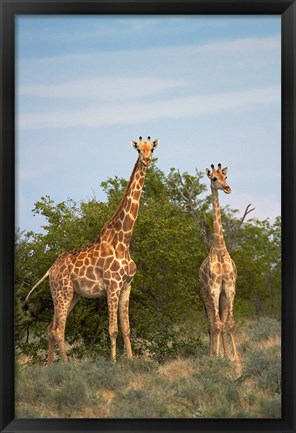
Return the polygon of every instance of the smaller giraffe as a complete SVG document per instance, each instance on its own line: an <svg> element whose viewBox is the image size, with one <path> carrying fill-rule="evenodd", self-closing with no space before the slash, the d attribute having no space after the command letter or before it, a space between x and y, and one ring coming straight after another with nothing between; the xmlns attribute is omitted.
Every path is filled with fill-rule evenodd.
<svg viewBox="0 0 296 433"><path fill-rule="evenodd" d="M211 187L213 206L214 235L213 242L208 256L201 264L199 273L201 286L200 293L205 305L207 317L209 324L210 346L209 356L220 354L220 335L222 335L223 351L224 356L228 356L227 339L227 332L229 332L231 340L233 355L233 360L238 360L235 341L233 333L234 326L233 309L236 287L236 277L237 275L236 266L229 253L226 246L223 234L219 201L218 194L218 190L222 190L227 194L231 193L231 189L226 181L227 177L227 167L222 169L220 162L217 169L211 164L211 170L206 169L206 173L211 182Z"/></svg>

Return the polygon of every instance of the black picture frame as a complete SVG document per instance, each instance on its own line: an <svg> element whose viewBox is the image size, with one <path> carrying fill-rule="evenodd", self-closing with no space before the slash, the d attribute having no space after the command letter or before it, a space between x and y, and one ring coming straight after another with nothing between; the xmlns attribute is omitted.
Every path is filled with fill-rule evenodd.
<svg viewBox="0 0 296 433"><path fill-rule="evenodd" d="M295 432L295 388L296 373L295 364L296 339L295 334L296 315L295 252L296 151L296 0L290 0L158 0L138 0L134 1L116 0L74 0L70 1L36 0L0 0L1 24L1 122L0 126L1 136L0 157L1 165L0 198L1 202L0 213L0 314L1 326L0 343L1 347L0 372L0 422L1 432L107 432L172 432L176 431L217 432ZM14 356L14 259L15 213L15 122L14 118L15 80L14 64L15 54L15 15L60 14L80 15L91 14L167 14L266 15L280 15L282 27L282 196L282 285L283 289L282 306L282 336L283 350L282 373L282 419L98 419L15 419L14 410L14 383L15 377Z"/></svg>

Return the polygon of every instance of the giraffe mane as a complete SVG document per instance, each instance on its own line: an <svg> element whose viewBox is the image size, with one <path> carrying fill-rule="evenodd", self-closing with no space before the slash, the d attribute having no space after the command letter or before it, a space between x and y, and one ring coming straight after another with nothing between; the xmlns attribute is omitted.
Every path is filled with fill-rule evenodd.
<svg viewBox="0 0 296 433"><path fill-rule="evenodd" d="M106 224L108 224L114 221L118 215L121 209L125 199L127 196L128 191L131 185L136 169L137 169L140 162L140 161L139 157L136 162L131 175L127 186L123 197L122 198L119 204L117 209L113 215L107 222Z"/></svg>

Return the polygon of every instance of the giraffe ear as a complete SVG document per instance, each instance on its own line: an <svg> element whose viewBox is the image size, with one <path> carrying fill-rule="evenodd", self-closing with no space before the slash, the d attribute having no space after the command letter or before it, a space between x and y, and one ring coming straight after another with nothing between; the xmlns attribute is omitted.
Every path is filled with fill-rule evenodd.
<svg viewBox="0 0 296 433"><path fill-rule="evenodd" d="M131 144L137 151L138 149L138 145L136 141L132 140L131 139Z"/></svg>
<svg viewBox="0 0 296 433"><path fill-rule="evenodd" d="M212 174L210 169L206 168L206 174L211 180L212 178Z"/></svg>
<svg viewBox="0 0 296 433"><path fill-rule="evenodd" d="M158 146L159 142L159 139L155 139L157 140L154 140L152 144L153 144L153 149L154 149Z"/></svg>
<svg viewBox="0 0 296 433"><path fill-rule="evenodd" d="M222 173L225 177L226 176L228 171L228 167L226 167L222 169Z"/></svg>

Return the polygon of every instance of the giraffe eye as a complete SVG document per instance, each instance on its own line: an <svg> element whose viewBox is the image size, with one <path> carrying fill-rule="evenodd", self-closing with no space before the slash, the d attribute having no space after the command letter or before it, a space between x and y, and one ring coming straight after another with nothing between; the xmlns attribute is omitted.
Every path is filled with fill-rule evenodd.
<svg viewBox="0 0 296 433"><path fill-rule="evenodd" d="M213 177L213 180L214 182L218 180L217 179L216 177Z"/></svg>

